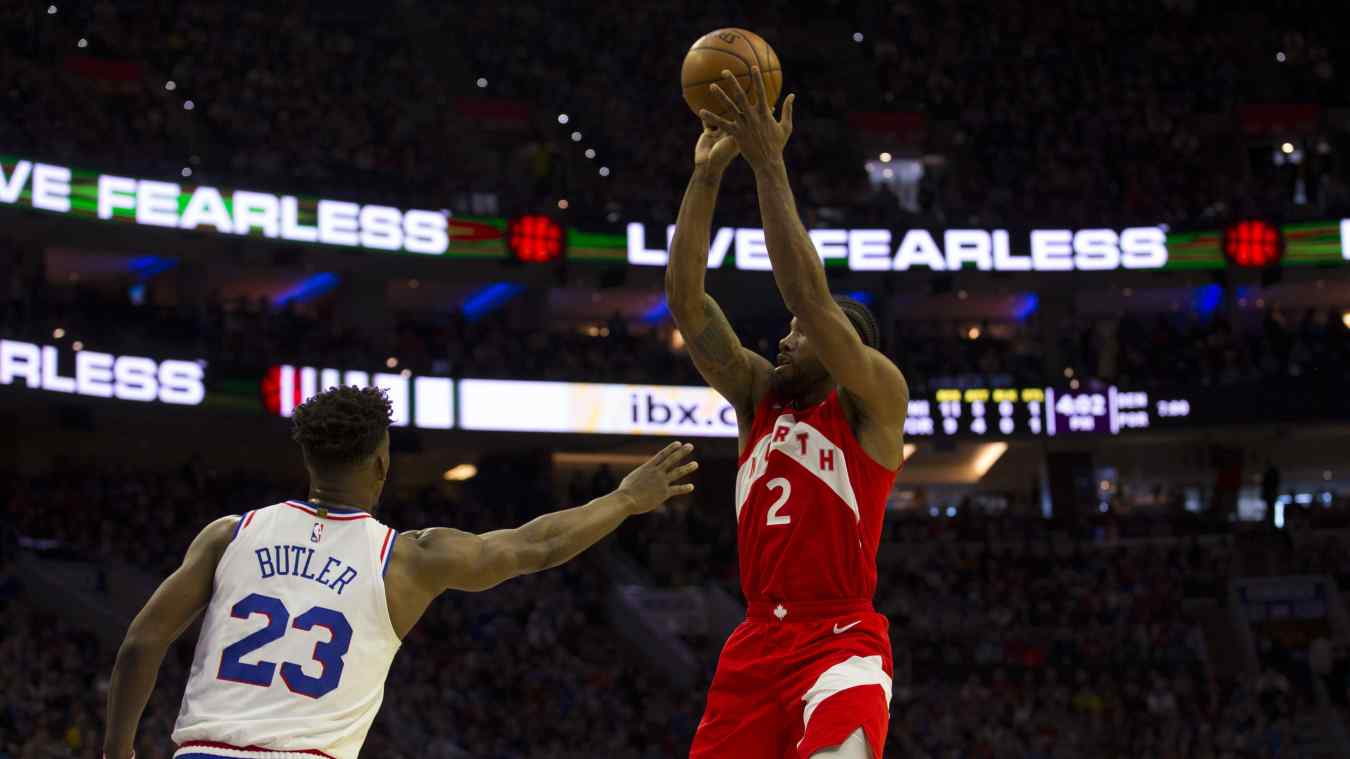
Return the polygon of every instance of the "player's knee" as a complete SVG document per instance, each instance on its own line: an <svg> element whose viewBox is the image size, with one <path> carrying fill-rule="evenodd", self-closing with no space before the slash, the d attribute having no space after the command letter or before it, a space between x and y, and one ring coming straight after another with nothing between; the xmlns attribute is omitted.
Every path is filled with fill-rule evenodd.
<svg viewBox="0 0 1350 759"><path fill-rule="evenodd" d="M870 748L864 730L860 727L853 732L844 742L834 747L822 749L813 753L810 759L873 759Z"/></svg>

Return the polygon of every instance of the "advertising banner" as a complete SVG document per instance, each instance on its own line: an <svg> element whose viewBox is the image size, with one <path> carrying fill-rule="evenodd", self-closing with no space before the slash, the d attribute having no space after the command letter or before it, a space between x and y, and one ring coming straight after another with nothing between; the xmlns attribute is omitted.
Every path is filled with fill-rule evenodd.
<svg viewBox="0 0 1350 759"><path fill-rule="evenodd" d="M720 437L736 437L737 428L734 410L716 391L706 387L540 382L466 379L459 382L459 394L461 427L468 430Z"/></svg>

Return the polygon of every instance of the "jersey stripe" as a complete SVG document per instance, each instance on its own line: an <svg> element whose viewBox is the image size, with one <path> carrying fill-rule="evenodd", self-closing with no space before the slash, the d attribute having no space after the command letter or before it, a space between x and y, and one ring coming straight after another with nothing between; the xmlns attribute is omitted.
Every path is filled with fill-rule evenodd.
<svg viewBox="0 0 1350 759"><path fill-rule="evenodd" d="M251 512L247 512L237 520L232 536L231 541L232 542L238 534L246 519L251 516Z"/></svg>
<svg viewBox="0 0 1350 759"><path fill-rule="evenodd" d="M815 682L801 698L805 704L803 712L803 735L815 710L828 698L850 688L868 685L879 685L883 690L888 707L892 697L892 677L885 672L882 657L878 655L863 657L853 655L846 660L829 668L819 676Z"/></svg>
<svg viewBox="0 0 1350 759"><path fill-rule="evenodd" d="M736 503L738 522L742 508L749 498L753 484L768 471L768 456L776 451L799 464L804 471L812 475L837 495L855 516L855 521L861 521L860 509L849 476L843 448L837 446L824 433L805 421L797 421L792 414L781 414L755 445L752 455L742 464L738 473L736 492ZM827 469L818 465L821 455L828 455L831 464ZM782 426L790 431L775 443L775 433Z"/></svg>
<svg viewBox="0 0 1350 759"><path fill-rule="evenodd" d="M246 528L251 522L256 512L254 511L249 511L245 517L241 520L242 528Z"/></svg>
<svg viewBox="0 0 1350 759"><path fill-rule="evenodd" d="M386 573L394 550L394 545L396 542L395 531L393 528L389 528L384 539L381 551L382 570L381 572L382 576Z"/></svg>
<svg viewBox="0 0 1350 759"><path fill-rule="evenodd" d="M180 746L175 756L184 756L184 749L209 749L213 751L222 751L234 756L242 756L246 754L262 754L275 757L308 756L321 757L325 759L335 759L331 755L317 750L289 750L279 751L258 746L240 747L225 743L210 741L188 741Z"/></svg>
<svg viewBox="0 0 1350 759"><path fill-rule="evenodd" d="M739 469L736 484L736 517L739 524L742 509L749 497L752 485L767 472L767 455L772 433L772 429L769 434L763 435L754 447L750 455L741 465Z"/></svg>
<svg viewBox="0 0 1350 759"><path fill-rule="evenodd" d="M356 513L344 514L334 513L330 510L325 518L338 521L351 521L370 518L372 516L367 513ZM318 511L309 505L294 501L287 501L285 505L294 509L299 510L312 516L318 516Z"/></svg>
<svg viewBox="0 0 1350 759"><path fill-rule="evenodd" d="M327 503L321 504L307 500L291 501L315 509L323 508L331 513L344 514L355 514L364 513L364 510L353 506L338 505Z"/></svg>

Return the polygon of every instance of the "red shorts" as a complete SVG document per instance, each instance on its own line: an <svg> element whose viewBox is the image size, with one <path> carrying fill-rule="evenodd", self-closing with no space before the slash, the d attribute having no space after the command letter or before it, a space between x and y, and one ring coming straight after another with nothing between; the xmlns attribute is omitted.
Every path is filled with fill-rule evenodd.
<svg viewBox="0 0 1350 759"><path fill-rule="evenodd" d="M737 627L724 646L708 696L706 709L693 741L690 759L806 759L816 752L839 745L859 728L863 729L874 756L880 758L888 727L893 667L887 617L873 611L869 601L850 602L751 603L746 620Z"/></svg>

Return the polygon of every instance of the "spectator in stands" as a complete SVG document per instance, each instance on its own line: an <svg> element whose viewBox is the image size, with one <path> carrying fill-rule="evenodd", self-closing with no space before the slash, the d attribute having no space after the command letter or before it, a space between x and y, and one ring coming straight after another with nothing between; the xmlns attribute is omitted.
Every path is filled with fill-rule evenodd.
<svg viewBox="0 0 1350 759"><path fill-rule="evenodd" d="M1268 721L1274 721L1282 713L1285 701L1292 689L1288 678L1272 666L1266 665L1262 670L1256 681L1255 688L1261 707Z"/></svg>

